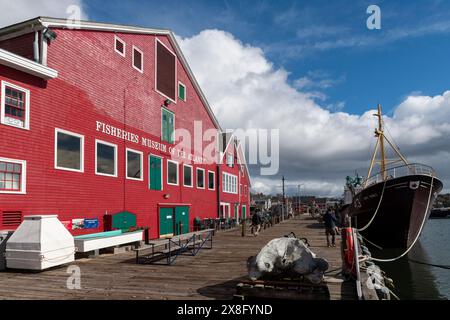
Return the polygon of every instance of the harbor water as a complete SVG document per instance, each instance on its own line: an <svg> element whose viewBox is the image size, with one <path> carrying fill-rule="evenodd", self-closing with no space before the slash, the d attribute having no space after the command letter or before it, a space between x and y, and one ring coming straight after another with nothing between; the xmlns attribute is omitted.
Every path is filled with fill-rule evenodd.
<svg viewBox="0 0 450 320"><path fill-rule="evenodd" d="M450 218L445 218L441 219L430 219L426 225L420 239L406 257L395 262L387 263L380 263L381 268L387 273L387 276L393 279L395 287L394 293L402 300L425 300L430 299L435 300L450 299L450 270L447 268L450 266L450 251L447 246L450 241ZM383 250L383 258L395 257L399 252ZM430 266L430 264L448 267L446 268L441 268L434 266ZM377 253L374 251L372 256L377 257Z"/></svg>

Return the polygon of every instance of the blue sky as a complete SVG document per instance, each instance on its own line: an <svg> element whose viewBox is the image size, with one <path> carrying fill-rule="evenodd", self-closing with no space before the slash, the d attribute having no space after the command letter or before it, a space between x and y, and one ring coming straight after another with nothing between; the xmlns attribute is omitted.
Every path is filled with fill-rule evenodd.
<svg viewBox="0 0 450 320"><path fill-rule="evenodd" d="M107 7L102 0L84 1L84 9L91 20L147 26L169 28L182 37L190 37L205 29L217 29L229 32L242 42L262 48L267 58L278 68L284 68L290 73L289 82L306 77L313 81L307 88L322 92L322 105L334 111L338 110L360 114L380 102L387 111L391 110L410 94L438 95L442 93L450 82L450 60L447 55L450 50L450 1L288 1L239 1L235 0L193 1L168 0L164 1L108 1ZM370 30L366 29L367 7L371 4L380 5L382 16L382 30Z"/></svg>
<svg viewBox="0 0 450 320"><path fill-rule="evenodd" d="M304 184L302 194L326 195L342 195L345 176L354 174L356 169L361 175L366 175L374 142L373 130L376 125L372 110L379 102L383 105L388 132L411 162L418 162L433 166L444 183L445 190L450 191L450 77L450 1L436 0L403 1L321 0L310 1L228 0L168 0L164 1L112 0L106 2L98 0L0 0L0 10L10 14L0 16L0 25L4 26L38 16L68 17L68 8L75 4L81 7L85 17L93 21L172 29L176 33L183 52L223 128L228 129L279 129L279 171L271 176L262 176L259 163L250 166L253 192L278 193L281 175L285 175L290 185ZM381 30L370 30L366 28L367 9L372 3L381 7ZM296 186L287 192L298 192Z"/></svg>

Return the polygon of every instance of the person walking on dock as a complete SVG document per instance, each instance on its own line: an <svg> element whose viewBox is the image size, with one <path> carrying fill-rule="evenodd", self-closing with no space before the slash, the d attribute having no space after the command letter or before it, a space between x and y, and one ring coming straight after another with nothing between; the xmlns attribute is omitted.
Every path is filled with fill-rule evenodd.
<svg viewBox="0 0 450 320"><path fill-rule="evenodd" d="M260 229L261 229L262 219L259 212L256 211L253 215L252 218L252 232L255 235L253 236L258 236ZM254 233L253 232L253 230L257 230Z"/></svg>
<svg viewBox="0 0 450 320"><path fill-rule="evenodd" d="M328 209L323 217L324 222L326 230L324 231L326 232L327 244L328 247L335 247L336 224L337 220L337 219L334 212L331 208L328 208ZM330 234L331 236L331 245L330 242Z"/></svg>

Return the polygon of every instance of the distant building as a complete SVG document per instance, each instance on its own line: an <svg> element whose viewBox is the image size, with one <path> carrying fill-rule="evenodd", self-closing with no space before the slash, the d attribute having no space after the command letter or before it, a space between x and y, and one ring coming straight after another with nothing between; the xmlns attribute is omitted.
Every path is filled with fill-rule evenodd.
<svg viewBox="0 0 450 320"><path fill-rule="evenodd" d="M257 199L253 201L253 204L258 208L262 210L269 210L272 206L272 200L269 198L265 199Z"/></svg>

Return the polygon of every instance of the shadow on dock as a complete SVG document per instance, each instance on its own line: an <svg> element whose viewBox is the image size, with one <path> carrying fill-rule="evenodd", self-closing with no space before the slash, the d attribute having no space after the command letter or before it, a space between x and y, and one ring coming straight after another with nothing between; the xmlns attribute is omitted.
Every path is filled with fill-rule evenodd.
<svg viewBox="0 0 450 320"><path fill-rule="evenodd" d="M231 300L236 293L236 289L237 285L243 281L249 279L246 277L240 277L231 280L216 284L203 287L198 289L197 292L201 295L210 299L225 300Z"/></svg>
<svg viewBox="0 0 450 320"><path fill-rule="evenodd" d="M312 224L306 225L306 228L315 229L324 229L324 225L321 223L316 223Z"/></svg>

